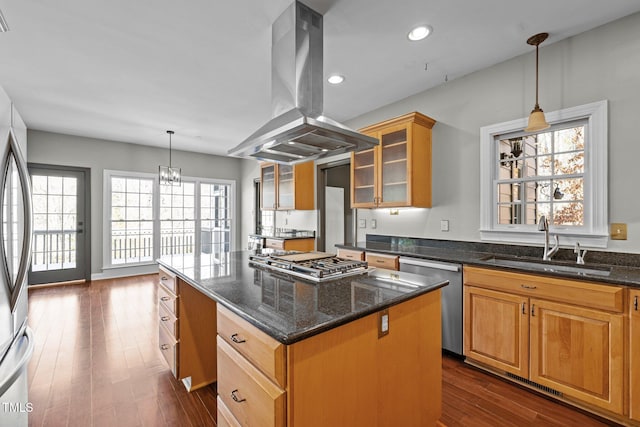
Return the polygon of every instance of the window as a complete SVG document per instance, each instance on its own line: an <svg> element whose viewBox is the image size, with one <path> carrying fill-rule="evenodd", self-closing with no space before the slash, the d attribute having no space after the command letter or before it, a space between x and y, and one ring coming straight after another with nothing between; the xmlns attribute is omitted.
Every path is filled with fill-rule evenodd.
<svg viewBox="0 0 640 427"><path fill-rule="evenodd" d="M522 130L526 125L526 118L481 128L481 235L483 240L520 243L535 243L540 241L542 235L537 229L537 224L543 215L549 220L551 233L563 236L561 243L565 245L578 241L584 244L597 247L607 247L607 200L606 196L607 162L607 105L605 101L545 114L551 124L550 128L535 134L527 133Z"/></svg>
<svg viewBox="0 0 640 427"><path fill-rule="evenodd" d="M104 268L132 265L150 264L162 256L183 256L186 263L196 262L208 269L218 269L229 264L226 253L233 249L233 203L235 187L233 181L213 180L183 177L182 185L176 186L158 185L157 177L153 174L110 171L105 171L104 186L105 211L109 216L105 221L105 231Z"/></svg>

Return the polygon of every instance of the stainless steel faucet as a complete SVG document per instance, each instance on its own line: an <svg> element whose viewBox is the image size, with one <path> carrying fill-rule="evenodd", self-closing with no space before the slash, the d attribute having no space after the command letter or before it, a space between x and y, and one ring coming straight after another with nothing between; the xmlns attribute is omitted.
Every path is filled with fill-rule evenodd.
<svg viewBox="0 0 640 427"><path fill-rule="evenodd" d="M574 253L577 254L576 264L585 264L584 257L587 252L587 250L583 250L581 251L579 242L576 242L574 248Z"/></svg>
<svg viewBox="0 0 640 427"><path fill-rule="evenodd" d="M557 235L554 235L555 244L553 248L549 249L549 224L547 219L544 215L540 217L538 225L538 231L545 231L545 242L544 247L543 260L551 260L556 253L559 249L559 239Z"/></svg>

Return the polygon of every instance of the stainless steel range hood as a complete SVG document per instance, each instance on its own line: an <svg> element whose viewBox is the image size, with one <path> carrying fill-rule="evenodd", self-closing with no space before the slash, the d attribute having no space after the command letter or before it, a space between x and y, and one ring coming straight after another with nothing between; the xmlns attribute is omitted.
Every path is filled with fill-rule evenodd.
<svg viewBox="0 0 640 427"><path fill-rule="evenodd" d="M254 158L292 164L351 151L358 151L378 145L377 139L369 137L351 129L323 115L323 16L296 0L272 25L272 106L273 118L239 145L227 152L233 156Z"/></svg>

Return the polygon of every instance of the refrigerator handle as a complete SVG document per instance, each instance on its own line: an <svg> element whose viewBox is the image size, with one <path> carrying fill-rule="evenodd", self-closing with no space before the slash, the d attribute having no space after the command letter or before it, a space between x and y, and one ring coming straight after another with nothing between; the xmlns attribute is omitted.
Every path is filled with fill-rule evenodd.
<svg viewBox="0 0 640 427"><path fill-rule="evenodd" d="M8 153L5 157L3 167L6 172L7 164L10 159L10 154L13 154L17 169L23 201L23 210L24 220L22 249L15 283L11 295L11 300L10 305L12 313L15 312L16 306L21 294L26 286L26 278L29 267L31 255L32 233L32 204L30 182L27 165L17 141L12 127L9 134L9 141L10 145Z"/></svg>
<svg viewBox="0 0 640 427"><path fill-rule="evenodd" d="M12 364L10 373L4 377L0 378L0 396L2 396L24 372L31 357L34 349L34 339L32 330L25 326L15 338L10 347L9 353L13 347L22 354L15 354L20 357L18 361L11 360ZM25 344L19 343L24 337L27 341L27 348L21 347Z"/></svg>

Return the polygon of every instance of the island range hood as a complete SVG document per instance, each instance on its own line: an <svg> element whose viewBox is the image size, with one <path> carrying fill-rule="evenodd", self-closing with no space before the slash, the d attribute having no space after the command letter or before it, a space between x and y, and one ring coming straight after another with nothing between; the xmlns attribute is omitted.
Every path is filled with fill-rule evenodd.
<svg viewBox="0 0 640 427"><path fill-rule="evenodd" d="M253 158L289 164L293 164L337 154L371 148L378 144L378 140L355 131L323 115L323 16L298 1L294 1L272 25L272 106L273 118L239 145L227 152L232 156Z"/></svg>

